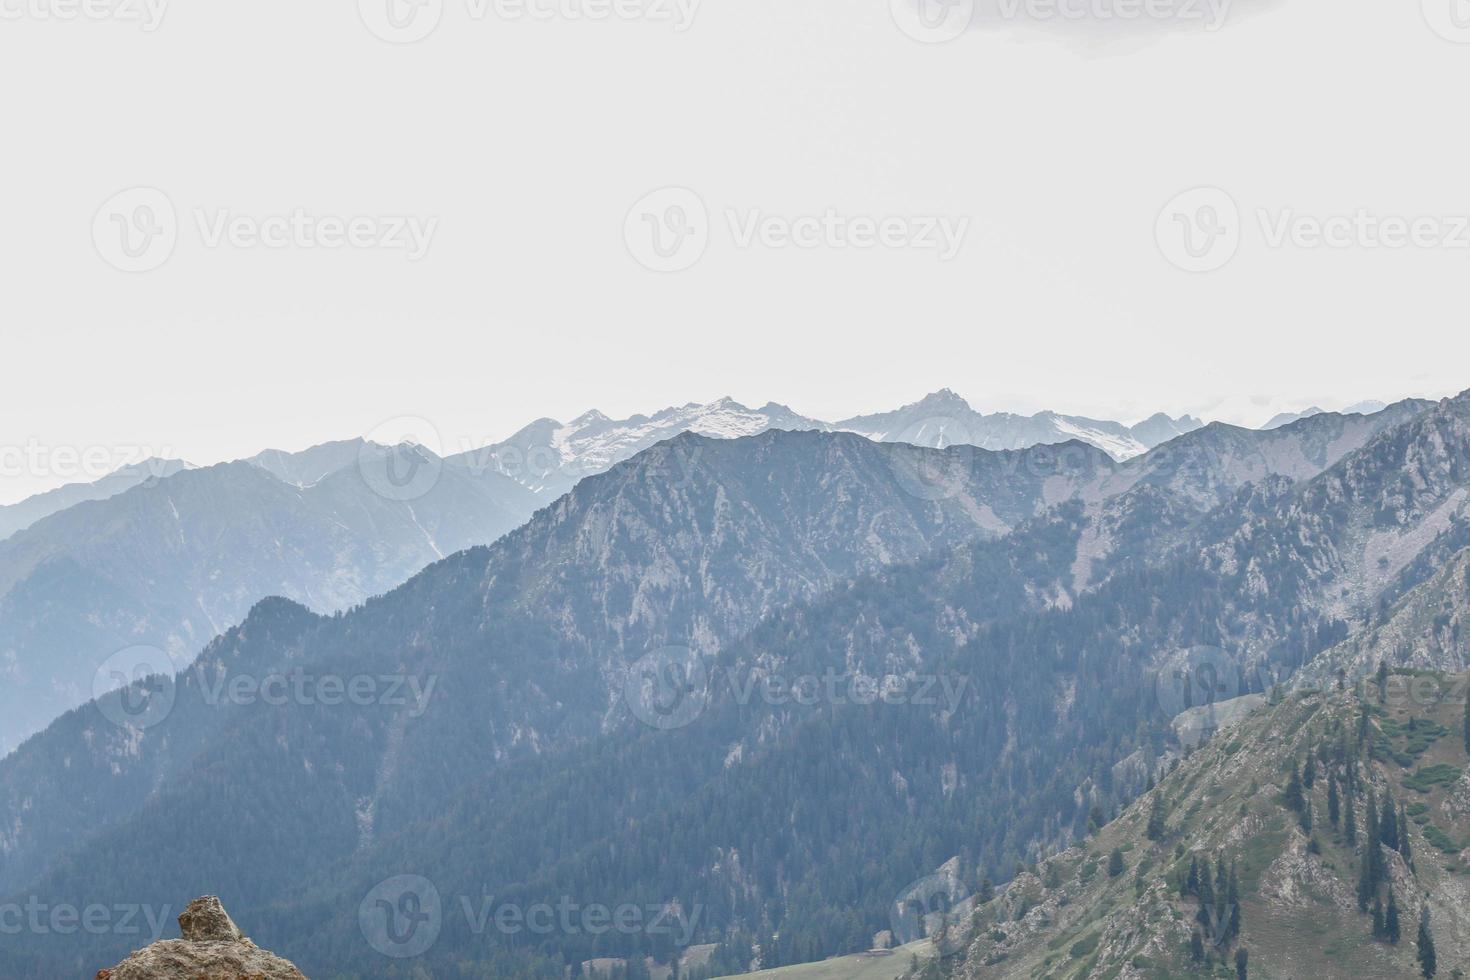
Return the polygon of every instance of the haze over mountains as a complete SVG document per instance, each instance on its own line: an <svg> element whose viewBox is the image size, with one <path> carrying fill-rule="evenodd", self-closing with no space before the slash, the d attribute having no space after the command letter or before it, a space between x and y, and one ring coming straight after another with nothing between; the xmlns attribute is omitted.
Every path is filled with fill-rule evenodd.
<svg viewBox="0 0 1470 980"><path fill-rule="evenodd" d="M365 447L351 465L303 487L285 483L262 467L242 462L181 471L169 477L142 483L104 500L90 500L54 514L0 542L0 722L0 751L5 751L61 713L95 695L99 672L111 654L136 646L154 647L153 670L172 657L176 665L187 664L212 637L241 620L252 605L268 595L286 596L325 613L343 609L392 587L439 557L495 539L525 521L539 504L531 493L499 473L473 473L462 466L424 457L421 464L437 474L432 488L411 500L394 500L373 485L397 458L416 458L421 451Z"/></svg>
<svg viewBox="0 0 1470 980"><path fill-rule="evenodd" d="M441 460L423 447L401 459L421 458L432 494L371 484L361 471L366 460L376 469L391 451L360 438L327 443L297 452L268 450L242 462L195 470L179 460L156 460L130 466L91 484L72 485L0 509L0 675L10 680L0 698L0 754L93 693L94 676L109 655L142 644L185 662L211 637L239 621L254 602L271 594L287 597L323 614L345 609L402 581L432 560L473 545L491 543L577 483L681 432L733 439L775 429L801 431L861 430L871 438L934 446L960 443L1013 449L1080 438L1121 458L1143 443L1123 441L1121 425L1055 416L980 415L947 390L886 416L891 428L879 431L860 419L832 426L772 404L753 411L729 399L615 421L591 411L567 426L541 419L504 442ZM1157 417L1140 434L1159 441L1197 422Z"/></svg>
<svg viewBox="0 0 1470 980"><path fill-rule="evenodd" d="M1203 424L1188 416L1176 419L1161 413L1135 426L1043 412L1030 417L1006 413L987 414L975 411L961 397L946 389L897 410L830 423L805 417L776 402L753 410L727 397L702 406L694 403L654 414L615 421L594 410L565 425L549 418L536 421L506 441L463 454L463 458L478 466L493 466L539 493L555 498L581 478L598 473L665 439L686 431L716 438L740 438L772 429L795 431L850 431L881 442L900 442L936 448L957 444L995 450L1014 450L1078 440L1094 446L1120 460L1130 458Z"/></svg>
<svg viewBox="0 0 1470 980"><path fill-rule="evenodd" d="M106 499L153 480L163 479L190 466L181 460L151 459L123 467L94 482L74 483L27 498L14 504L0 506L0 541L47 517L85 501Z"/></svg>
<svg viewBox="0 0 1470 980"><path fill-rule="evenodd" d="M1134 459L1144 445L1197 429L1198 421L1157 416L1135 427L1045 413L1030 418L976 413L953 392L943 391L895 412L828 425L773 404L752 411L728 398L616 422L592 411L566 426L544 419L503 443L441 460L426 449L388 449L360 439L328 443L299 452L266 451L246 461L184 472L183 462L133 467L91 485L66 488L6 509L20 520L53 515L0 543L0 669L9 680L0 700L0 753L96 692L99 670L110 655L137 646L153 647L182 666L211 637L238 622L253 603L271 594L289 598L321 613L340 611L394 586L431 561L464 548L492 542L576 483L684 431L727 440L769 431L855 431L873 440L919 445L1017 449L1079 440L1117 459ZM1256 475L1286 462L1246 461L1276 443L1248 438L1226 452L1240 455L1194 474L1192 486L1210 494L1234 485L1233 465ZM423 487L388 484L390 461L423 461L416 473ZM1319 446L1287 469L1296 476L1325 450ZM1180 450L1222 452L1207 439ZM1212 428L1214 441L1239 430ZM1056 502L1037 495L1028 508ZM375 486L364 468L384 474Z"/></svg>
<svg viewBox="0 0 1470 980"><path fill-rule="evenodd" d="M885 926L906 884L950 862L971 890L1082 837L1093 805L1113 811L1143 792L1148 774L1182 752L1170 723L1191 695L1159 685L1202 650L1246 692L1259 692L1378 625L1384 610L1420 594L1470 545L1470 395L1436 405L1405 402L1372 416L1317 415L1266 433L1212 424L1125 462L1081 441L1009 452L877 443L850 433L769 431L732 441L682 434L588 479L499 542L453 555L345 616L320 617L290 601L264 601L170 684L155 679L84 705L0 763L0 893L157 902L216 891L309 974L456 976L454 963L471 962L499 977L561 976L566 964L607 956L666 963L679 952L655 935L518 937L476 931L458 912L460 898L533 903L568 896L702 912L694 931L727 964L772 966L855 951ZM380 882L406 873L432 881L448 906L436 945L401 970L363 940L357 905ZM290 669L315 677L397 678L414 697L328 705L318 698L221 698L231 681ZM30 937L0 954L0 966L62 972L117 959L119 937ZM940 692L888 702L741 695L760 680L827 675ZM1447 627L1437 664L1464 666L1464 651ZM229 825L227 843L190 828Z"/></svg>

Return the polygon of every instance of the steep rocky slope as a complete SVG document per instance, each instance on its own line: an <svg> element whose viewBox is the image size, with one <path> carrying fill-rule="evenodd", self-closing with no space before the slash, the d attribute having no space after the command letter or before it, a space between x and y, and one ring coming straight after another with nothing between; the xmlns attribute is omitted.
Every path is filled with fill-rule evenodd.
<svg viewBox="0 0 1470 980"><path fill-rule="evenodd" d="M1380 692L1377 684L1286 696L1215 734L1202 748L1170 766L1161 781L1084 841L1025 869L989 901L983 893L929 921L930 931L943 936L950 957L921 974L962 978L1152 978L1234 975L1238 953L1245 950L1250 978L1331 977L1398 978L1418 975L1416 926L1427 906L1441 977L1470 965L1470 758L1467 754L1464 695L1470 676L1396 673ZM1397 934L1374 917L1387 918L1390 895L1397 914Z"/></svg>

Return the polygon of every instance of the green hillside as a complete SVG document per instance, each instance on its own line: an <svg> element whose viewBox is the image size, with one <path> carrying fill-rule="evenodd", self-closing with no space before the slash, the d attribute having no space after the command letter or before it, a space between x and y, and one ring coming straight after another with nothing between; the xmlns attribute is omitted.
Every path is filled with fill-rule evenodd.
<svg viewBox="0 0 1470 980"><path fill-rule="evenodd" d="M1440 978L1470 973L1470 762L1467 750L1465 695L1470 677L1402 671L1352 689L1291 695L1254 711L1231 730L1219 732L1090 839L1021 874L991 901L950 926L965 931L964 954L919 970L923 978L1104 978L1235 977L1237 952L1247 950L1250 978L1398 978L1420 976L1416 943L1421 911L1427 902ZM1398 942L1388 935L1390 892L1398 915ZM1375 937L1375 908L1384 921Z"/></svg>

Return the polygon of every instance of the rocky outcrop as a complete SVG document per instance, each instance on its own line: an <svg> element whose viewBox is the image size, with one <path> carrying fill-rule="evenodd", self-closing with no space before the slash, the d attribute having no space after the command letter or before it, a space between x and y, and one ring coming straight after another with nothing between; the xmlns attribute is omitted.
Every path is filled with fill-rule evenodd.
<svg viewBox="0 0 1470 980"><path fill-rule="evenodd" d="M95 980L307 980L292 963L258 947L247 938L230 918L217 897L209 896L194 900L178 918L183 939L160 941L134 953L116 967L99 971Z"/></svg>

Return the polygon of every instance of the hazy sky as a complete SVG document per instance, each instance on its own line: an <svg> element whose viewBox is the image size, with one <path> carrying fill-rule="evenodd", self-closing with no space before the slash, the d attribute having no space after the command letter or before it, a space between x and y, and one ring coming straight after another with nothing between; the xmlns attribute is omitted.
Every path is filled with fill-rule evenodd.
<svg viewBox="0 0 1470 980"><path fill-rule="evenodd" d="M100 0L74 20L80 0L0 0L0 117L8 149L1 192L0 447L146 447L205 462L362 433L397 415L428 417L451 445L500 439L536 416L572 417L593 406L617 416L726 395L830 418L892 407L948 385L983 409L1056 409L1126 418L1184 409L1257 423L1280 407L1453 392L1470 386L1466 291L1470 270L1464 98L1470 70L1469 17L1451 20L1451 0L1212 0L1159 21L1125 20L1119 0L1061 0L1086 16L1064 19L1042 0L983 0L968 31L947 43L923 43L947 31L946 10L894 9L889 0L617 0L622 15L593 21L575 0L426 0L418 21L403 0L221 4ZM0 501L63 481L44 466L0 477Z"/></svg>

